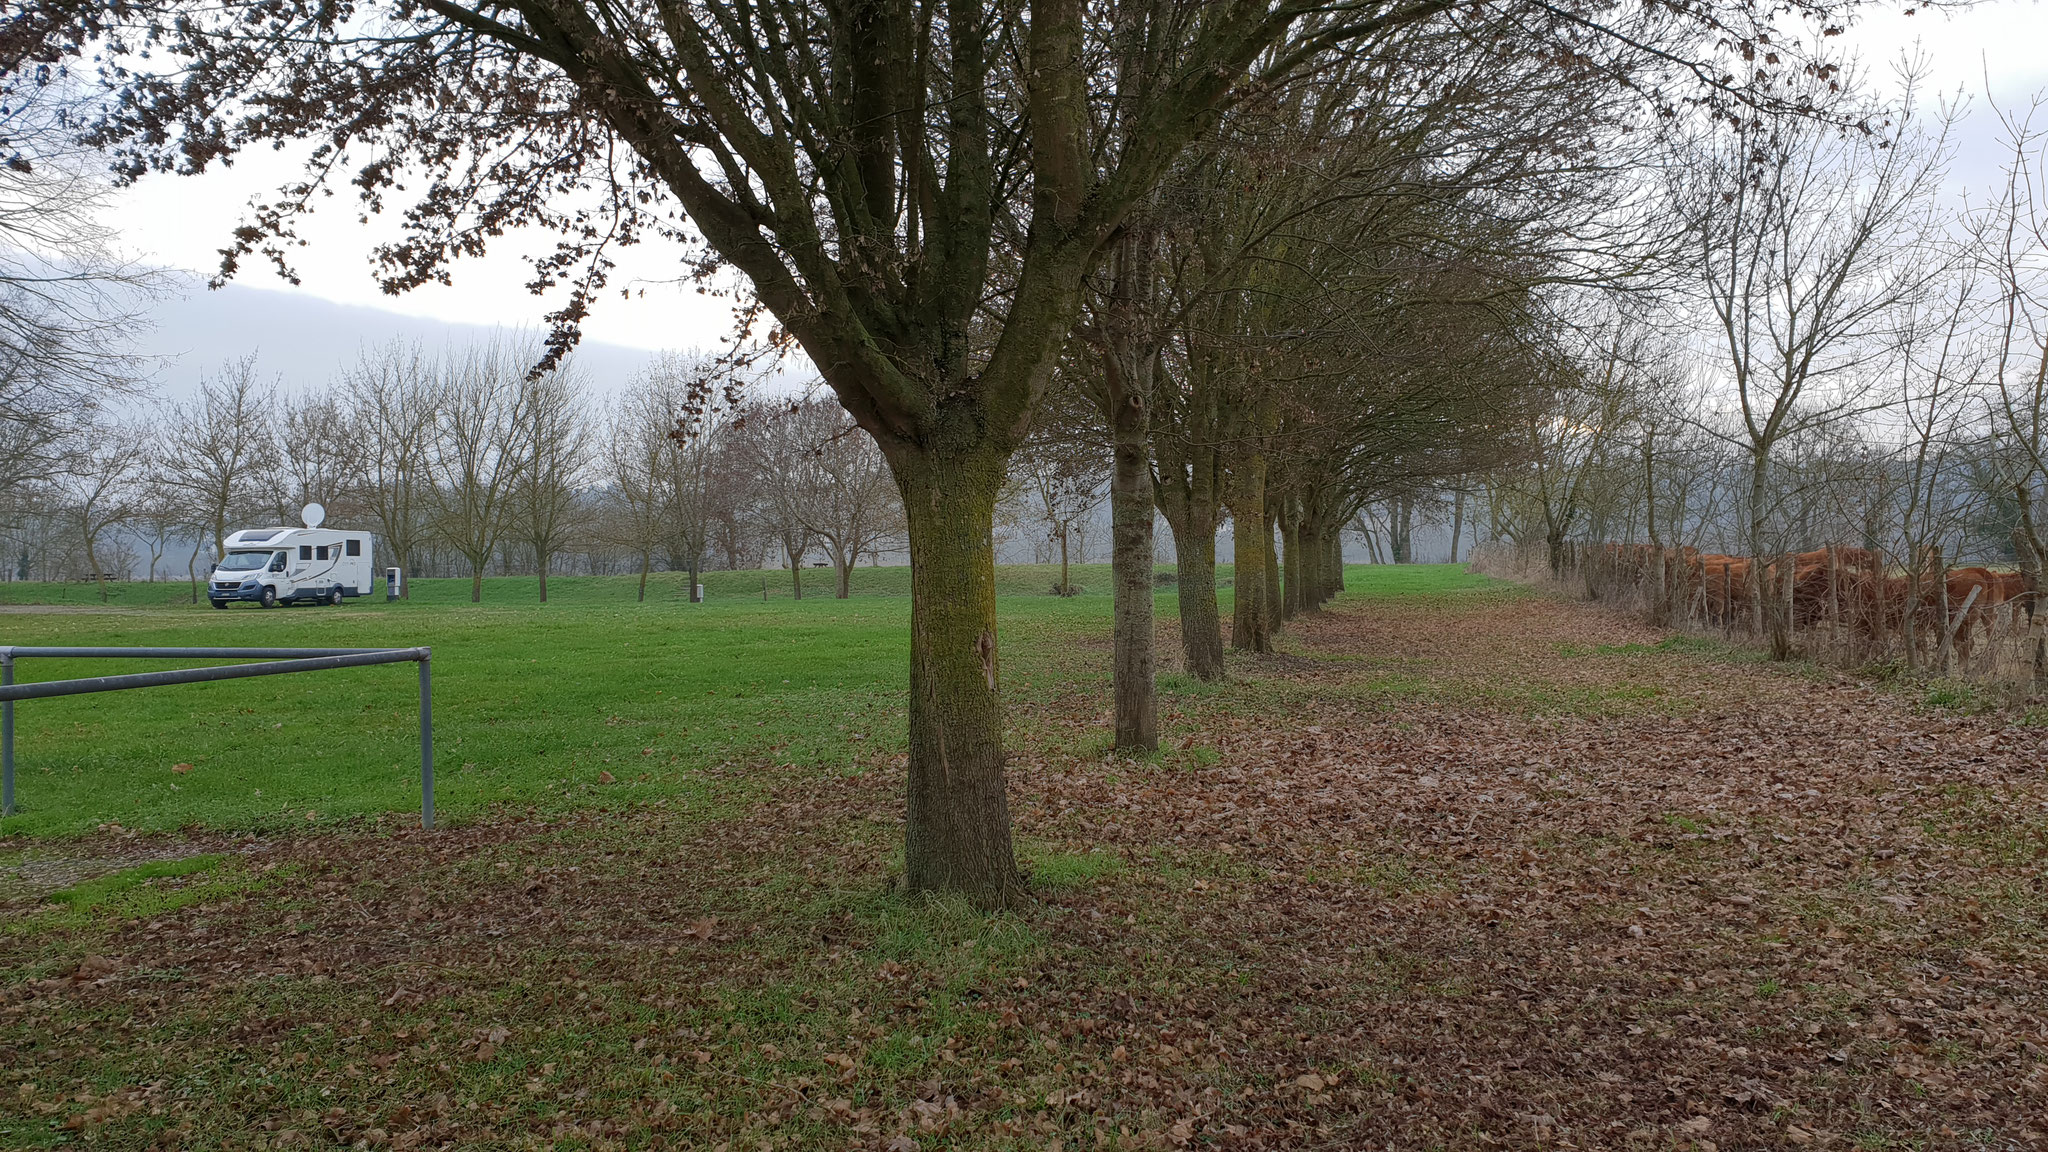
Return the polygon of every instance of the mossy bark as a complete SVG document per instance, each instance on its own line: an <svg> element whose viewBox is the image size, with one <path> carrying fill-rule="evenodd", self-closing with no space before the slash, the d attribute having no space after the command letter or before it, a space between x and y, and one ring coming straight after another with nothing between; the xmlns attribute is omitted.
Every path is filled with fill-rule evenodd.
<svg viewBox="0 0 2048 1152"><path fill-rule="evenodd" d="M1288 619L1302 612L1307 606L1309 581L1313 579L1300 532L1301 523L1293 501L1279 501L1278 510L1282 556L1281 619Z"/></svg>
<svg viewBox="0 0 2048 1152"><path fill-rule="evenodd" d="M1267 601L1266 565L1270 544L1265 517L1265 462L1261 456L1251 455L1233 464L1228 501L1233 520L1234 600L1232 648L1262 653L1272 651L1270 617Z"/></svg>
<svg viewBox="0 0 2048 1152"><path fill-rule="evenodd" d="M1216 531L1212 516L1204 529L1175 525L1170 517L1177 567L1176 589L1186 671L1205 683L1221 680L1225 674L1224 651L1220 619L1220 604L1216 589Z"/></svg>
<svg viewBox="0 0 2048 1152"><path fill-rule="evenodd" d="M992 540L993 511L1002 475L1003 455L990 451L956 457L929 452L899 452L892 462L908 519L912 591L912 660L910 682L906 847L906 883L911 892L958 892L988 910L1013 906L1025 899L1025 886L1014 857L1004 779Z"/></svg>
<svg viewBox="0 0 2048 1152"><path fill-rule="evenodd" d="M1148 752L1157 750L1156 661L1154 645L1154 499L1146 405L1138 391L1116 385L1124 374L1114 372L1108 393L1113 451L1111 486L1113 613L1113 678L1115 747L1121 751Z"/></svg>
<svg viewBox="0 0 2048 1152"><path fill-rule="evenodd" d="M1265 519L1260 529L1260 538L1264 561L1265 590L1263 600L1266 628L1269 635L1277 633L1282 627L1285 619L1282 574L1275 538L1278 522L1277 508L1269 502Z"/></svg>
<svg viewBox="0 0 2048 1152"><path fill-rule="evenodd" d="M1177 603L1186 672L1208 683L1220 680L1225 676L1224 650L1216 585L1216 538L1220 525L1225 483L1214 439L1165 435L1155 425L1151 439L1158 470L1153 496L1172 533L1176 560ZM1213 425L1214 411L1197 412L1199 429Z"/></svg>

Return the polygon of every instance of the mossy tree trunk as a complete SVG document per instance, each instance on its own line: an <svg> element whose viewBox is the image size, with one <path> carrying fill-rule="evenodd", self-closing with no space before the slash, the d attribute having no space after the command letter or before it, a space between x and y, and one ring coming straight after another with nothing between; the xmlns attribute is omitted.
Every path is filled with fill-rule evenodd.
<svg viewBox="0 0 2048 1152"><path fill-rule="evenodd" d="M1150 752L1158 748L1154 635L1154 496L1148 436L1147 406L1141 392L1115 384L1110 388L1113 464L1111 481L1115 747L1121 751Z"/></svg>
<svg viewBox="0 0 2048 1152"><path fill-rule="evenodd" d="M1261 454L1248 453L1232 465L1228 504L1233 520L1234 600L1232 646L1238 650L1264 653L1272 651L1272 636L1267 598L1266 562L1270 546L1265 517L1265 461Z"/></svg>
<svg viewBox="0 0 2048 1152"><path fill-rule="evenodd" d="M1281 574L1280 615L1282 620L1291 618L1303 611L1307 595L1307 582L1312 579L1310 571L1311 565L1302 546L1298 505L1292 498L1283 498L1275 503L1282 555Z"/></svg>
<svg viewBox="0 0 2048 1152"><path fill-rule="evenodd" d="M1275 540L1278 523L1278 509L1269 501L1259 534L1262 552L1265 587L1262 599L1266 629L1269 635L1278 634L1284 623L1282 572Z"/></svg>
<svg viewBox="0 0 2048 1152"><path fill-rule="evenodd" d="M1015 863L1004 782L992 538L993 513L1006 454L989 449L962 456L899 450L891 455L908 522L912 591L912 657L910 685L906 847L906 880L911 891L957 891L985 907L1007 907L1024 897L1023 879Z"/></svg>
<svg viewBox="0 0 2048 1152"><path fill-rule="evenodd" d="M1100 321L1088 329L1103 369L1093 397L1109 431L1112 454L1110 484L1112 538L1114 747L1120 751L1144 753L1158 749L1154 622L1155 491L1151 421L1161 344L1156 275L1156 235L1143 208L1109 256L1110 279L1099 309Z"/></svg>
<svg viewBox="0 0 2048 1152"><path fill-rule="evenodd" d="M1170 529L1176 557L1176 597L1186 672L1205 682L1219 681L1225 675L1224 648L1216 583L1216 541L1223 511L1224 473L1213 430L1217 413L1212 392L1195 390L1193 403L1168 411L1174 426L1163 429L1155 419L1152 431L1152 450L1158 469L1154 498Z"/></svg>

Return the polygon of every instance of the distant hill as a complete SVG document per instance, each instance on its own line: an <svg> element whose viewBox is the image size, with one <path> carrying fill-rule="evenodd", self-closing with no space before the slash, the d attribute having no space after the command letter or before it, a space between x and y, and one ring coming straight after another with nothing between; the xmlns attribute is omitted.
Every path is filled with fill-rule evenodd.
<svg viewBox="0 0 2048 1152"><path fill-rule="evenodd" d="M281 377L287 390L298 391L323 387L339 369L355 362L361 349L397 338L416 341L430 349L462 346L491 337L491 327L444 322L371 307L335 303L306 294L230 285L210 292L194 279L187 293L166 297L151 311L152 327L138 335L137 350L157 359L156 378L162 395L176 399L192 394L203 377L218 370L222 364L255 352L263 374ZM640 371L657 353L615 345L585 342L576 355L595 388L608 392Z"/></svg>

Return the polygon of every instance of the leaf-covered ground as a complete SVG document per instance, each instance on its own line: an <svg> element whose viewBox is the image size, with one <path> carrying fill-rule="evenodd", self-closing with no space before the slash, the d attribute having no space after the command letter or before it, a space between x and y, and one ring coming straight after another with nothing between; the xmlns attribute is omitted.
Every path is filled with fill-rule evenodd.
<svg viewBox="0 0 2048 1152"><path fill-rule="evenodd" d="M298 838L195 839L215 859L10 906L0 941L0 1147L86 1140L103 1147L975 1148L2030 1148L2048 1142L2048 909L2044 730L1922 707L1911 695L1758 662L1569 603L1491 593L1345 602L1291 626L1287 654L1236 666L1232 684L1174 690L1170 750L1141 764L1101 756L1099 681L1016 709L1013 806L1041 903L994 919L887 893L900 830L900 764L883 751L858 773L769 760L729 764L685 804L478 824L423 836L392 820ZM1102 658L1092 644L1066 644L1075 668Z"/></svg>

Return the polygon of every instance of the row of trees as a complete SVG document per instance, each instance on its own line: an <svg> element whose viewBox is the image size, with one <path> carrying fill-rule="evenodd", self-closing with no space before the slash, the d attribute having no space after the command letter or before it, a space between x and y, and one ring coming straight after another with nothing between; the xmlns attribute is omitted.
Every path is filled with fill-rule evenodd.
<svg viewBox="0 0 2048 1152"><path fill-rule="evenodd" d="M2042 184L2045 139L2034 108L2001 110L2008 152L1999 184L1957 208L1942 197L1951 154L1947 120L1923 124L1913 115L1910 75L1904 111L1880 132L1843 134L1806 121L1754 123L1698 141L1669 184L1681 227L1659 313L1637 313L1609 325L1598 367L1558 394L1558 406L1524 425L1529 449L1509 465L1476 478L1490 535L1524 544L1540 542L1558 570L1571 543L1615 539L1763 557L1839 543L1868 549L1906 572L1919 572L1930 554L2017 565L2034 590L2042 573L2048 425L2048 190ZM1780 599L1753 590L1773 652L1789 655L1791 622Z"/></svg>
<svg viewBox="0 0 2048 1152"><path fill-rule="evenodd" d="M1095 443L1110 461L1117 746L1153 747L1153 512L1173 533L1186 664L1200 677L1222 675L1225 636L1212 578L1220 525L1234 523L1235 596L1229 643L1264 652L1287 615L1320 605L1341 579L1339 532L1367 503L1526 456L1526 436L1601 359L1583 289L1633 278L1656 229L1641 151L1675 124L1747 124L1834 81L1770 22L1779 13L1835 31L1836 7L1694 0L1646 6L1433 0L924 4L589 2L233 0L200 8L170 0L44 0L0 33L0 75L20 87L64 64L91 70L103 102L82 131L126 172L202 170L244 148L308 140L312 166L238 232L222 273L252 254L288 267L295 218L331 182L350 180L373 212L403 197L405 237L380 253L380 277L392 292L443 278L447 262L522 224L553 230L561 246L537 261L535 287L566 291L541 371L557 368L604 279L611 245L657 238L685 244L700 278L732 270L748 288L740 332L804 354L886 463L900 506L913 586L905 868L912 890L956 890L993 907L1022 895L1008 824L992 561L995 509L1026 445ZM690 409L675 428L691 444L711 415Z"/></svg>
<svg viewBox="0 0 2048 1152"><path fill-rule="evenodd" d="M573 364L535 375L533 346L502 339L437 358L402 343L375 350L320 391L287 397L247 359L205 380L191 400L149 407L118 406L69 432L62 464L21 487L13 518L79 544L89 577L117 571L107 552L124 537L144 541L151 578L169 547L189 548L185 569L195 585L228 533L241 525L294 522L304 504L322 502L336 521L375 529L388 562L416 573L444 555L460 565L480 600L482 575L496 563L536 574L544 602L548 575L570 550L630 557L645 582L654 567L695 572L714 554L728 567L755 566L775 546L793 569L818 550L836 566L842 596L854 563L901 546L901 511L880 456L831 402L815 397L711 407L701 403L703 362L683 356L662 357L602 409L594 405Z"/></svg>
<svg viewBox="0 0 2048 1152"><path fill-rule="evenodd" d="M704 568L755 568L778 556L801 598L800 567L815 554L835 569L837 595L847 596L855 564L899 553L904 546L902 506L881 456L831 399L815 394L775 399L725 390L708 358L666 354L607 400L571 364L529 377L535 347L505 339L436 357L403 342L372 351L320 390L292 395L261 375L253 358L228 365L187 401L158 405L119 404L69 431L61 466L22 486L7 526L26 557L21 577L44 555L76 558L77 572L94 579L142 568L152 580L175 548L193 588L236 526L294 522L304 504L322 503L334 522L375 529L386 561L418 576L454 570L470 577L475 599L486 571L533 573L545 603L548 576L574 561L571 571L638 571L642 600L653 570L697 572ZM1098 453L1048 440L1021 454L1003 504L1008 536L1045 559L1081 559L1107 480Z"/></svg>

